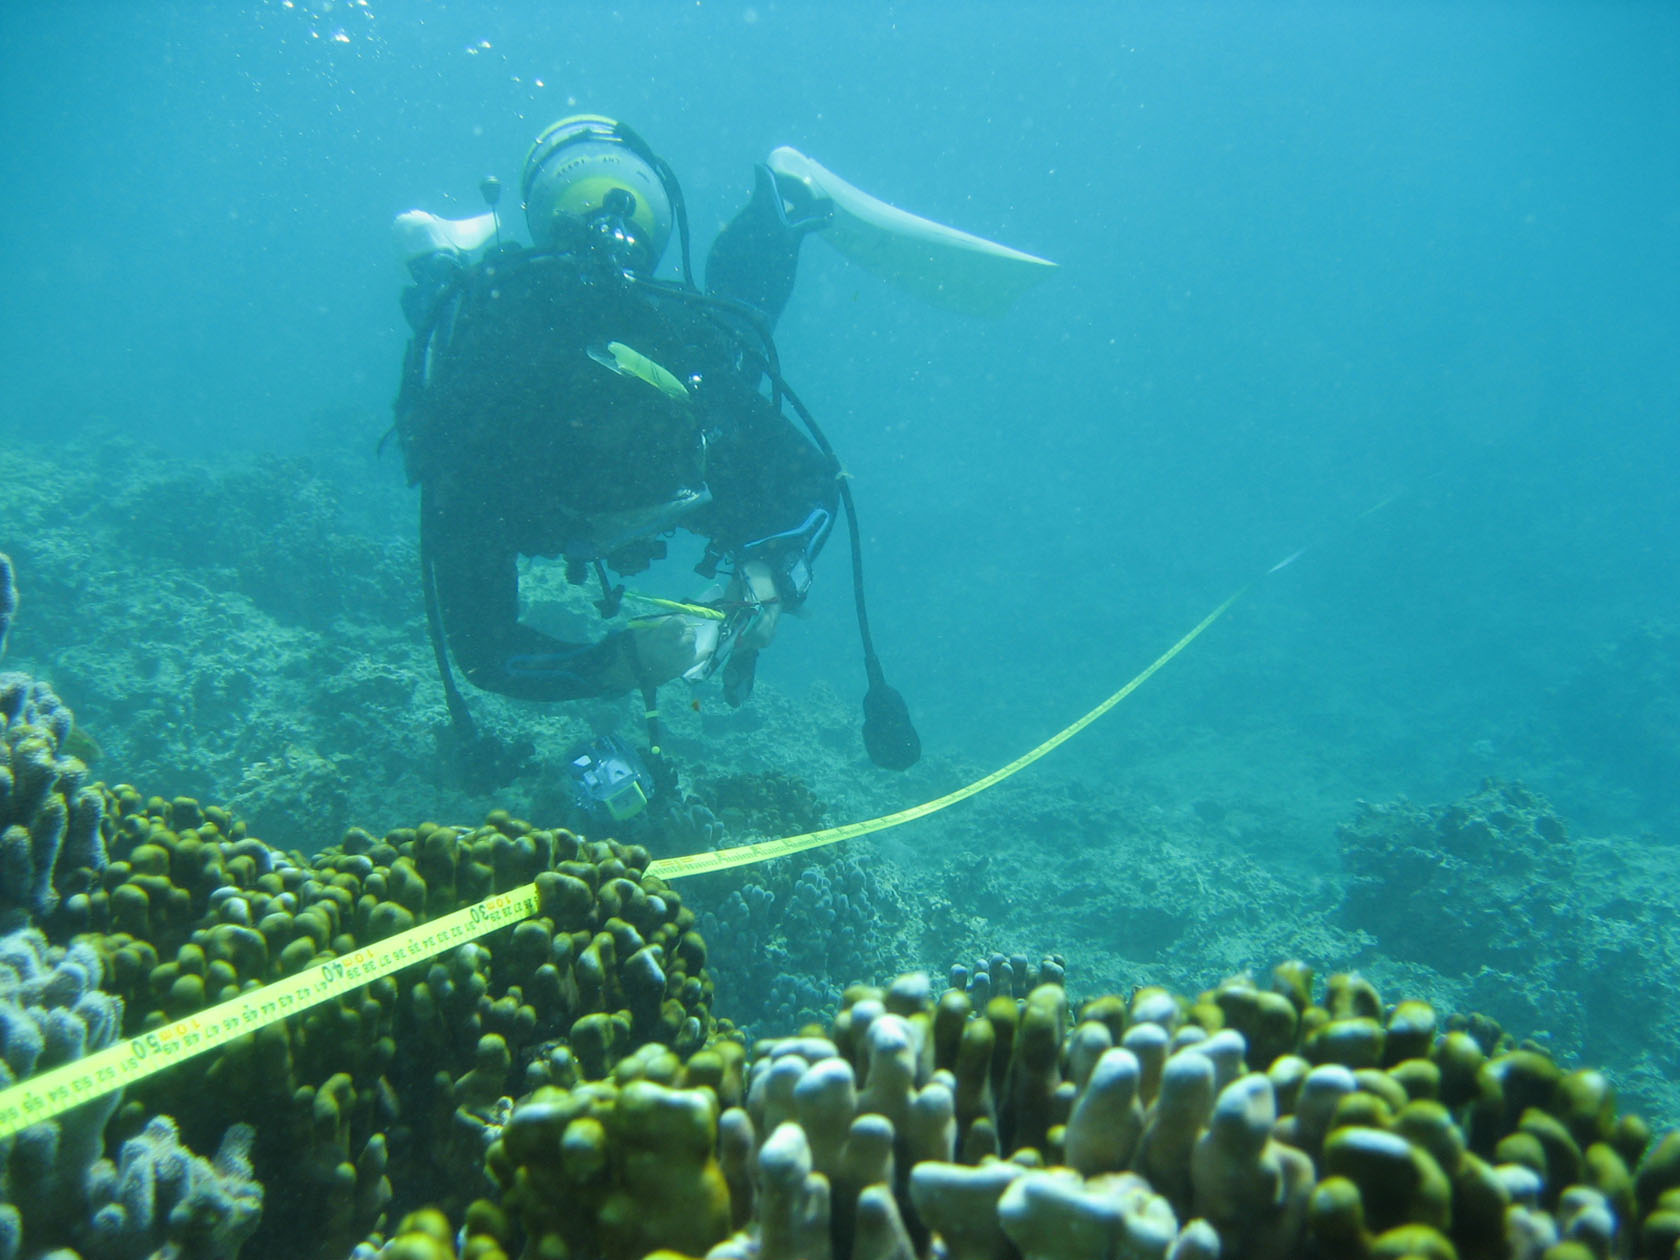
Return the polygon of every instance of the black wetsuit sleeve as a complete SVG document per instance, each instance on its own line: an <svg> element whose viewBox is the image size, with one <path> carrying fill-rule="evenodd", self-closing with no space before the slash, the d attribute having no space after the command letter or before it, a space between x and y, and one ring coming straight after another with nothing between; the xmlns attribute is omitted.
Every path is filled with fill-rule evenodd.
<svg viewBox="0 0 1680 1260"><path fill-rule="evenodd" d="M422 504L423 549L428 560L448 649L456 664L472 685L519 699L549 701L620 695L630 690L632 648L627 634L616 633L596 643L569 643L544 633L519 621L518 554L512 544L498 534L495 516L481 505L474 511L463 497L450 498L426 488Z"/></svg>

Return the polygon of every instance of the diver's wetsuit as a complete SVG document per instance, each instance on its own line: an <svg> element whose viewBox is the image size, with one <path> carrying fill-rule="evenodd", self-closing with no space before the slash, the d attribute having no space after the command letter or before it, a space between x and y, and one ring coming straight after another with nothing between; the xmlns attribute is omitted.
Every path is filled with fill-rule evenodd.
<svg viewBox="0 0 1680 1260"><path fill-rule="evenodd" d="M834 465L756 388L760 369L742 365L739 344L715 313L572 255L513 249L494 254L444 290L435 319L418 331L398 416L411 483L421 485L421 536L449 649L461 671L477 686L523 699L560 700L623 693L637 677L628 632L615 633L596 643L563 642L519 621L518 556L561 556L632 572L646 565L646 540L677 525L709 538L717 555L739 555L746 545L822 521L821 534L755 548L779 575L777 547L802 547L807 561L820 546L837 504ZM664 392L650 375L613 369L614 347L628 347L688 386L686 400ZM787 603L803 592L782 590Z"/></svg>

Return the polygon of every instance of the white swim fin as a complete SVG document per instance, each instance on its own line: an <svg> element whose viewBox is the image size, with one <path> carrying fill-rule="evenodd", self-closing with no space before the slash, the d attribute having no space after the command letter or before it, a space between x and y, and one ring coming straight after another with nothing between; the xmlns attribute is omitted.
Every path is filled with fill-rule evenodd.
<svg viewBox="0 0 1680 1260"><path fill-rule="evenodd" d="M437 252L454 252L470 257L479 252L497 236L497 222L493 212L458 220L450 220L419 210L412 210L398 215L393 225L394 242L403 263Z"/></svg>
<svg viewBox="0 0 1680 1260"><path fill-rule="evenodd" d="M792 147L782 146L771 152L768 165L778 176L800 180L816 197L829 199L834 206L832 218L817 234L853 261L891 283L931 303L973 315L1001 316L1023 292L1057 269L1056 263L903 211L860 190Z"/></svg>

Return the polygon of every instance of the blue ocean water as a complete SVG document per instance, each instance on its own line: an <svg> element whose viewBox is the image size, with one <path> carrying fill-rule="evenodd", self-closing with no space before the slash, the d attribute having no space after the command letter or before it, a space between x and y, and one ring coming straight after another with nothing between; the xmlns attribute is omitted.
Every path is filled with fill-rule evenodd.
<svg viewBox="0 0 1680 1260"><path fill-rule="evenodd" d="M0 12L4 304L0 306L0 436L34 442L89 429L132 433L185 455L261 449L359 458L376 529L413 530L395 459L375 460L405 337L388 222L401 209L473 214L484 174L514 184L529 139L551 119L585 108L627 119L677 168L695 221L697 256L747 193L751 164L786 142L903 207L1060 261L1062 270L996 321L922 307L813 241L779 336L785 368L842 453L862 511L875 630L889 673L912 701L927 748L989 766L1029 747L1123 682L1226 594L1305 546L1125 708L1058 755L1055 772L1122 781L1155 774L1180 794L1270 800L1291 823L1269 842L1309 857L1354 796L1450 799L1490 772L1525 777L1585 824L1677 833L1675 703L1680 373L1680 11L1667 3L1004 5L310 3L54 5L22 1ZM779 686L819 677L861 695L843 553L828 554L808 619L787 629L763 667ZM1613 666L1649 642L1642 674Z"/></svg>

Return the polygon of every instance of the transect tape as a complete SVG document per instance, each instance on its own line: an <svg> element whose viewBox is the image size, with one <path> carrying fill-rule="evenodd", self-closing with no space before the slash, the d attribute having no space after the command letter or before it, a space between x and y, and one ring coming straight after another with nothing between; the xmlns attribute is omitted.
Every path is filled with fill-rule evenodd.
<svg viewBox="0 0 1680 1260"><path fill-rule="evenodd" d="M537 913L539 903L535 883L494 896L346 955L318 964L0 1090L0 1140L119 1088L146 1078L234 1039ZM1135 677L1088 712L1022 756L970 784L922 804L867 820L763 842L651 862L646 873L670 880L758 863L895 827L942 810L986 790L1033 764L1106 714L1186 648L1247 592L1247 585L1229 597Z"/></svg>
<svg viewBox="0 0 1680 1260"><path fill-rule="evenodd" d="M691 855L654 860L648 872L669 880L752 864L892 828L942 810L985 791L1043 758L1106 714L1185 649L1248 591L1247 585L1231 595L1137 675L1089 711L1023 755L987 775L938 798L887 815L807 833Z"/></svg>
<svg viewBox="0 0 1680 1260"><path fill-rule="evenodd" d="M322 962L61 1066L0 1091L0 1138L191 1058L246 1033L309 1008L496 929L532 916L539 906L534 883L490 898L341 957Z"/></svg>

